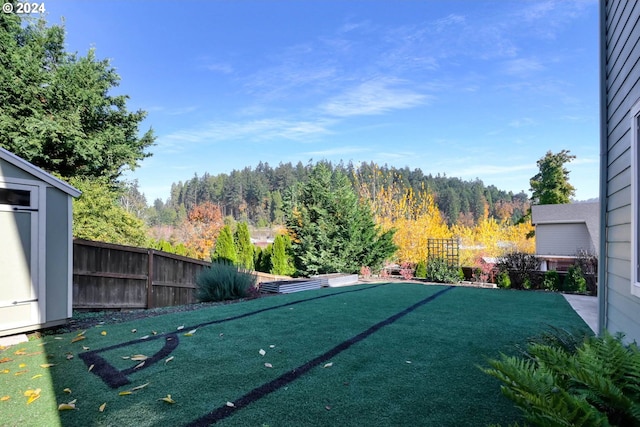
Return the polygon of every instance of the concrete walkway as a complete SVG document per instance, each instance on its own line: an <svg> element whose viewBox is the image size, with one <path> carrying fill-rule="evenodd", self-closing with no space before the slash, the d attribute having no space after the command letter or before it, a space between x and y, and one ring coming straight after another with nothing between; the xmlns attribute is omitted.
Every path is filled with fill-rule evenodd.
<svg viewBox="0 0 640 427"><path fill-rule="evenodd" d="M598 312L599 310L598 297L569 294L562 294L576 312L585 322L595 334L598 334Z"/></svg>

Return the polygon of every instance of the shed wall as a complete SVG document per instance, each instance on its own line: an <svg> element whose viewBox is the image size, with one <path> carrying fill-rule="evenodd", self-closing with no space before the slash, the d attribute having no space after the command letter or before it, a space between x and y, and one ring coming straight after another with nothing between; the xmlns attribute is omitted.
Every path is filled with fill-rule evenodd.
<svg viewBox="0 0 640 427"><path fill-rule="evenodd" d="M49 187L47 191L46 242L46 318L46 322L57 322L68 318L68 302L70 279L68 270L69 260L68 241L71 235L71 231L68 225L68 195L58 189Z"/></svg>
<svg viewBox="0 0 640 427"><path fill-rule="evenodd" d="M584 223L569 223L567 224L542 224L536 225L536 254L541 255L573 256L577 255L579 251L585 251L589 253L596 253L587 228Z"/></svg>

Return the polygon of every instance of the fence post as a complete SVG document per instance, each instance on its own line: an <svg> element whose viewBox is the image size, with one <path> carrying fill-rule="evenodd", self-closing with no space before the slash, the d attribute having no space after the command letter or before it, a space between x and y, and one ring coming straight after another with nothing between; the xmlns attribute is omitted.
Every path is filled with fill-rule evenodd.
<svg viewBox="0 0 640 427"><path fill-rule="evenodd" d="M153 264L153 258L154 250L150 248L147 249L148 261L147 287L147 309L153 308L153 269L154 271Z"/></svg>

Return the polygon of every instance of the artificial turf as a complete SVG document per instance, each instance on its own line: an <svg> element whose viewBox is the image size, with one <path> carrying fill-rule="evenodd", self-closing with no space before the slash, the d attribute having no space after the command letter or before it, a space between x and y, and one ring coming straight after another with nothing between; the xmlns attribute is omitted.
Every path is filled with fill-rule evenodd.
<svg viewBox="0 0 640 427"><path fill-rule="evenodd" d="M0 351L0 359L12 359L0 364L0 397L10 397L0 403L0 426L125 426L208 425L243 426L326 425L357 426L368 425L477 426L499 423L506 425L521 420L512 403L500 394L498 382L480 371L487 357L497 357L500 352L515 353L515 346L553 326L573 330L588 331L585 324L560 294L462 288L397 283L378 286L367 285L308 291L97 327L86 331L82 340L72 343L79 333L49 336ZM140 354L152 357L170 340L179 344L155 363L133 369L141 362L122 358ZM124 371L127 383L111 388L97 360L104 360L113 371ZM27 405L26 390L40 388L40 398ZM75 410L57 411L59 404L77 399ZM170 394L174 404L158 400ZM127 395L118 394L149 383Z"/></svg>

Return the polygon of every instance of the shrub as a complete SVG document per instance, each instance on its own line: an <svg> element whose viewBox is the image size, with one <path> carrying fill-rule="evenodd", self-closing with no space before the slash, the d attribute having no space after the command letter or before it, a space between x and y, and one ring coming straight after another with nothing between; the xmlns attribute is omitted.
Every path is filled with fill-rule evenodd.
<svg viewBox="0 0 640 427"><path fill-rule="evenodd" d="M402 277L407 280L411 279L414 277L414 273L415 269L411 263L405 262L406 263L402 263L399 272Z"/></svg>
<svg viewBox="0 0 640 427"><path fill-rule="evenodd" d="M198 299L203 302L220 301L241 298L251 295L256 286L257 277L246 270L242 268L225 261L214 261L211 266L202 270L196 279L197 290L196 295Z"/></svg>
<svg viewBox="0 0 640 427"><path fill-rule="evenodd" d="M426 263L425 261L421 261L416 265L415 276L417 278L423 278L423 279L427 277L427 270Z"/></svg>
<svg viewBox="0 0 640 427"><path fill-rule="evenodd" d="M511 287L511 281L509 275L507 271L503 271L499 272L496 279L496 283L499 288L508 289L512 288Z"/></svg>
<svg viewBox="0 0 640 427"><path fill-rule="evenodd" d="M426 270L426 278L431 281L443 283L457 283L459 279L459 271L458 267L448 265L447 261L441 258L431 258L427 261Z"/></svg>
<svg viewBox="0 0 640 427"><path fill-rule="evenodd" d="M543 288L547 290L555 291L559 290L560 280L559 274L554 269L549 271L545 272L543 282Z"/></svg>
<svg viewBox="0 0 640 427"><path fill-rule="evenodd" d="M548 339L528 344L526 352L522 357L502 356L500 360L489 360L491 368L483 369L484 372L500 380L502 393L513 401L523 413L526 420L536 426L640 426L640 351L635 343L627 346L622 343L622 334L614 337L606 333L601 337L589 337L577 346L563 336L556 342Z"/></svg>
<svg viewBox="0 0 640 427"><path fill-rule="evenodd" d="M498 263L499 271L506 271L510 273L511 284L514 289L528 289L532 287L533 279L533 272L537 271L539 266L539 260L535 255L518 252L514 252L502 257Z"/></svg>
<svg viewBox="0 0 640 427"><path fill-rule="evenodd" d="M567 274L565 277L563 285L563 290L569 292L573 292L586 293L586 281L583 275L582 270L579 265L574 265L569 267Z"/></svg>
<svg viewBox="0 0 640 427"><path fill-rule="evenodd" d="M367 279L371 277L371 271L370 267L366 266L362 266L360 270L360 276L366 279Z"/></svg>

